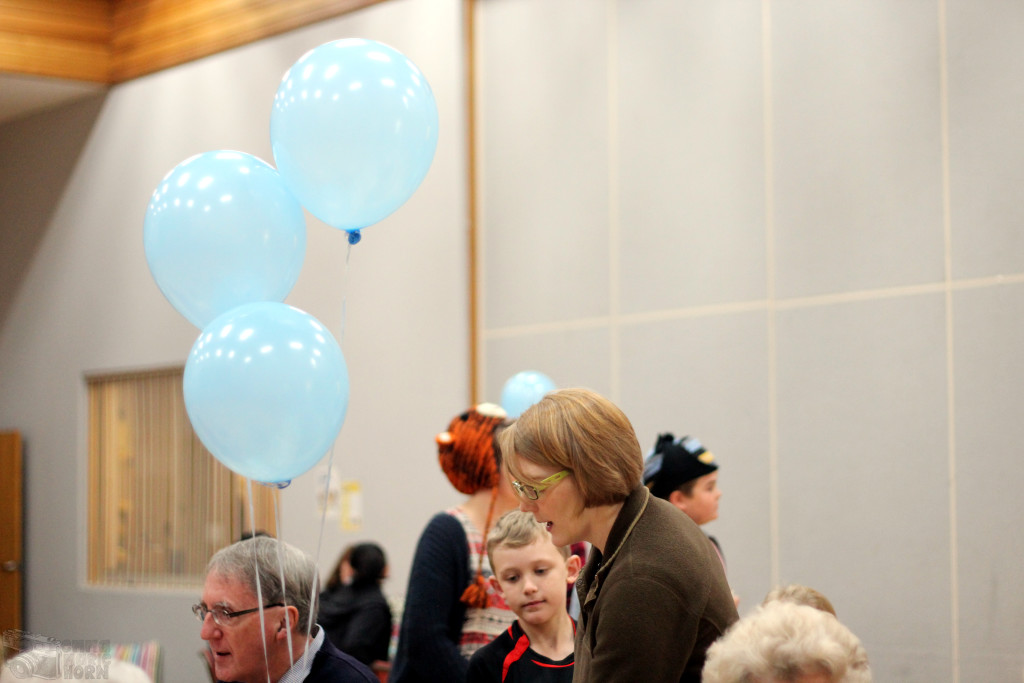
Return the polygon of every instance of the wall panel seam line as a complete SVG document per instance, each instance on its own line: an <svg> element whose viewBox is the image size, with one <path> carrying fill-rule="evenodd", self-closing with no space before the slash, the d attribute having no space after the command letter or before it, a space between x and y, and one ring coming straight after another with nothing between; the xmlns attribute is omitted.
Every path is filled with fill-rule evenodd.
<svg viewBox="0 0 1024 683"><path fill-rule="evenodd" d="M945 0L937 0L939 42L940 118L942 221L944 248L946 357L948 466L950 545L950 590L951 652L953 675L953 683L960 683L959 593L956 458L954 351L953 293L952 258L949 103L947 10Z"/></svg>
<svg viewBox="0 0 1024 683"><path fill-rule="evenodd" d="M620 236L619 213L619 182L618 165L619 161L618 114L618 88L617 69L618 63L617 0L607 0L606 5L607 42L606 46L607 70L607 98L608 190L609 288L609 339L610 385L611 399L617 403L621 401L621 366L620 293L619 242Z"/></svg>
<svg viewBox="0 0 1024 683"><path fill-rule="evenodd" d="M675 309L669 309L584 318L538 323L515 324L491 328L481 327L481 338L487 340L586 329L615 325L621 328L658 322L725 315L747 312L764 311L774 314L784 311L819 307L841 304L930 295L1011 284L1024 284L1024 273L965 279L946 283L942 282L785 299L769 298Z"/></svg>
<svg viewBox="0 0 1024 683"><path fill-rule="evenodd" d="M769 493L770 572L772 587L780 583L780 551L778 413L777 395L778 389L777 306L775 280L774 222L773 123L771 65L771 0L762 0L761 6L762 28L762 94L764 150L764 197L766 285L766 326L768 365Z"/></svg>
<svg viewBox="0 0 1024 683"><path fill-rule="evenodd" d="M482 138L479 134L482 117L478 115L479 89L477 70L479 65L476 35L476 0L463 0L461 6L464 14L463 19L465 94L465 103L467 122L467 142L466 146L467 164L467 251L468 265L469 383L470 405L475 405L485 392L484 361L481 330L484 299L482 245L483 241L481 201L479 189L482 185L480 143Z"/></svg>

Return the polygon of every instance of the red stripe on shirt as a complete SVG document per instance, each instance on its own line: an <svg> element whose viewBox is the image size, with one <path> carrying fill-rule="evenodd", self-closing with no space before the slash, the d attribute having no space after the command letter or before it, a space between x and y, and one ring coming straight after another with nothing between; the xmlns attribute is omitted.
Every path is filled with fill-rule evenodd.
<svg viewBox="0 0 1024 683"><path fill-rule="evenodd" d="M562 664L557 664L541 662L536 660L531 660L534 664L540 667L551 668L560 668L573 667L574 662L570 662Z"/></svg>
<svg viewBox="0 0 1024 683"><path fill-rule="evenodd" d="M518 640L514 648L506 657L503 664L502 676L501 680L504 682L510 666L520 659L525 651L529 648L530 643L528 638L524 633Z"/></svg>

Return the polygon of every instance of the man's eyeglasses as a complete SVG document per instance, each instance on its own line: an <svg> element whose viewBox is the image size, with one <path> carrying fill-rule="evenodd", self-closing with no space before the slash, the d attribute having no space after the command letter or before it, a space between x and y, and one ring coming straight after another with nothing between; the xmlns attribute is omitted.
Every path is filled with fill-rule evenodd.
<svg viewBox="0 0 1024 683"><path fill-rule="evenodd" d="M512 480L512 486L520 497L529 500L537 500L542 492L570 474L569 470L565 469L550 476L542 480L536 485L528 485L516 480Z"/></svg>
<svg viewBox="0 0 1024 683"><path fill-rule="evenodd" d="M199 622L204 623L207 614L211 615L215 623L220 626L229 626L233 624L235 618L247 614L259 611L260 607L236 611L230 611L222 605L216 605L210 609L204 604L200 603L192 606L193 613ZM261 609L268 609L274 607L284 606L283 602L265 605Z"/></svg>

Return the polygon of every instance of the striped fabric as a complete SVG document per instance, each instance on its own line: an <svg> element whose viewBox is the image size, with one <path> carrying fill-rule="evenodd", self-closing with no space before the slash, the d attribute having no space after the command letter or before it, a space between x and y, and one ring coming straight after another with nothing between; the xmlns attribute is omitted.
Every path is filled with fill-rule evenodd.
<svg viewBox="0 0 1024 683"><path fill-rule="evenodd" d="M510 610L501 596L488 586L488 606L484 608L467 608L465 620L459 645L460 652L468 659L477 649L490 642L507 628L516 618L514 613ZM484 541L481 533L461 510L455 508L445 511L457 519L462 525L469 543L470 569L470 576L475 578L477 565L482 555L482 574L486 580L493 575L486 552L482 553Z"/></svg>
<svg viewBox="0 0 1024 683"><path fill-rule="evenodd" d="M144 670L154 683L161 683L162 677L162 648L156 640L136 643L129 643L111 644L108 649L109 656L113 659L132 663Z"/></svg>

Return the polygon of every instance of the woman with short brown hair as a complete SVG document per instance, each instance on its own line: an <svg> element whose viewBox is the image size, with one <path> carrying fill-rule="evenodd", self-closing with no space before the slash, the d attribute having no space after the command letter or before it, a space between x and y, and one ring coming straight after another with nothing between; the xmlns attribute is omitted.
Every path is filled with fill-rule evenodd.
<svg viewBox="0 0 1024 683"><path fill-rule="evenodd" d="M706 650L738 617L719 558L705 535L683 512L655 497L641 484L643 457L633 427L623 412L609 400L587 388L553 391L524 413L499 436L505 467L520 498L520 509L532 512L538 521L546 525L556 546L587 540L594 547L577 585L582 608L576 635L574 680L667 683L699 680Z"/></svg>

